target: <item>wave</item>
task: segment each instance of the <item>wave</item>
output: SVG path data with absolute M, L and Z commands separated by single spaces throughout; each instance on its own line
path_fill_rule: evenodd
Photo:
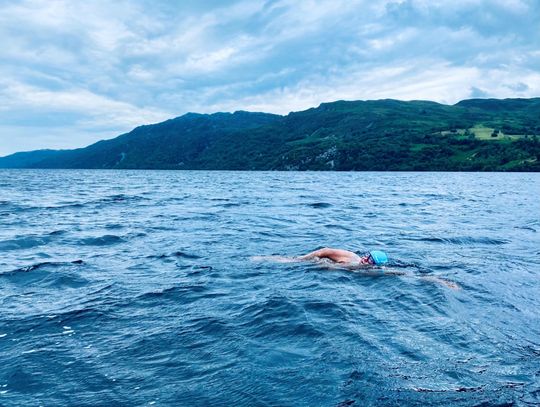
M 83 320 L 96 320 L 101 318 L 112 317 L 109 309 L 102 306 L 102 308 L 90 307 L 84 306 L 86 307 L 67 310 L 53 315 L 50 319 L 55 322 L 55 325 L 66 324 L 74 324 Z
M 0 274 L 0 278 L 4 278 L 13 283 L 26 285 L 30 283 L 38 285 L 42 287 L 50 287 L 55 288 L 70 287 L 74 288 L 83 286 L 89 283 L 87 279 L 77 274 L 75 268 L 85 264 L 83 260 L 78 259 L 70 262 L 41 262 L 22 267 L 6 272 Z
M 37 205 L 31 206 L 17 204 L 9 201 L 0 201 L 0 214 L 5 214 L 39 210 L 48 210 L 79 209 L 88 207 L 99 206 L 104 204 L 119 203 L 130 203 L 145 200 L 149 200 L 149 198 L 138 195 L 115 194 L 98 199 L 79 202 L 60 202 L 57 204 L 42 206 Z
M 316 203 L 311 203 L 305 204 L 309 207 L 317 209 L 323 209 L 332 207 L 332 204 L 324 202 L 314 202 Z
M 78 242 L 78 244 L 86 246 L 105 246 L 117 244 L 122 243 L 126 241 L 125 239 L 119 236 L 115 235 L 104 235 L 99 237 L 92 237 L 80 239 Z
M 63 230 L 57 230 L 53 231 L 47 234 L 50 236 L 56 236 L 63 235 L 67 233 L 67 231 Z
M 146 258 L 151 259 L 168 259 L 175 258 L 194 259 L 199 259 L 202 257 L 194 254 L 181 251 L 176 251 L 168 254 L 155 254 L 146 256 Z
M 34 206 L 30 206 L 18 204 L 15 203 L 10 201 L 0 201 L 0 215 L 7 215 L 14 214 L 26 211 L 31 210 L 39 209 L 39 207 Z
M 346 309 L 335 303 L 321 300 L 317 300 L 313 301 L 306 301 L 302 304 L 305 311 L 309 313 L 314 313 L 321 317 L 326 318 L 345 319 L 348 317 L 348 313 Z
M 191 320 L 188 324 L 191 331 L 195 333 L 212 336 L 220 335 L 221 334 L 225 334 L 232 329 L 232 326 L 228 324 L 222 319 L 217 317 L 211 316 L 206 316 Z
M 17 250 L 34 248 L 35 247 L 47 245 L 51 241 L 51 236 L 19 236 L 14 239 L 0 241 L 0 250 L 8 251 L 11 250 Z
M 312 323 L 306 319 L 305 310 L 300 306 L 286 297 L 282 296 L 271 296 L 263 300 L 245 307 L 241 312 L 237 319 L 242 327 L 251 332 L 254 337 L 294 337 L 313 338 L 322 336 L 325 334 Z
M 106 224 L 105 227 L 107 229 L 123 229 L 124 227 L 124 225 L 117 223 L 108 223 L 110 224 Z
M 406 237 L 404 239 L 415 241 L 431 242 L 438 243 L 462 245 L 482 244 L 491 245 L 503 245 L 509 243 L 509 241 L 500 239 L 496 239 L 485 237 L 449 237 L 445 238 L 441 237 L 422 237 L 418 238 Z
M 147 301 L 147 300 L 154 301 L 168 300 L 181 301 L 182 304 L 187 304 L 206 297 L 203 293 L 208 292 L 208 288 L 202 285 L 186 285 L 184 286 L 174 286 L 142 294 L 136 297 L 136 300 L 140 300 Z
M 236 207 L 240 207 L 245 205 L 249 203 L 246 202 L 225 202 L 227 203 L 223 203 L 215 204 L 214 207 L 229 208 Z
M 44 267 L 58 267 L 67 265 L 71 264 L 78 265 L 84 264 L 83 260 L 78 259 L 70 262 L 42 262 L 23 267 L 16 269 L 6 273 L 0 273 L 0 276 L 5 275 L 3 276 L 22 272 L 25 273 L 40 269 Z
M 478 386 L 476 387 L 458 387 L 447 389 L 435 389 L 419 387 L 413 388 L 414 391 L 424 393 L 436 393 L 459 392 L 481 392 L 483 391 L 485 386 Z
M 58 229 L 41 235 L 24 235 L 16 236 L 12 239 L 0 241 L 0 250 L 6 250 L 4 251 L 15 250 L 28 249 L 32 248 L 46 245 L 53 241 L 56 237 L 64 235 L 68 232 L 62 229 Z
M 129 203 L 147 200 L 151 199 L 146 197 L 139 195 L 115 194 L 114 195 L 110 195 L 100 199 L 94 202 L 99 203 Z
M 87 207 L 100 206 L 104 204 L 125 203 L 129 203 L 136 202 L 144 200 L 148 200 L 149 198 L 138 195 L 116 194 L 97 199 L 78 202 L 61 202 L 56 205 L 51 205 L 43 207 L 41 206 L 26 207 L 22 207 L 23 210 L 32 209 L 60 210 L 65 209 L 72 209 L 70 208 L 78 209 Z
M 180 251 L 177 251 L 173 253 L 170 255 L 178 258 L 195 259 L 199 259 L 202 257 L 191 253 L 188 253 Z
M 423 203 L 412 203 L 402 202 L 398 204 L 398 206 L 405 207 L 415 207 L 422 206 L 425 204 Z
M 353 229 L 342 225 L 336 224 L 325 224 L 324 227 L 330 229 L 335 229 L 347 231 L 353 231 Z
M 516 226 L 514 227 L 515 229 L 528 230 L 536 233 L 537 231 L 538 230 L 530 226 Z
M 87 203 L 75 202 L 73 203 L 68 203 L 57 205 L 44 207 L 44 209 L 51 210 L 61 209 L 70 208 L 82 208 L 87 205 L 85 204 Z
M 55 205 L 46 205 L 48 206 L 34 205 L 30 206 L 11 203 L 6 205 L 0 205 L 0 214 L 19 213 L 27 212 L 32 211 L 52 211 L 73 208 L 82 208 L 86 206 L 88 202 L 74 202 L 72 203 L 66 203 Z
M 45 246 L 54 241 L 58 237 L 66 235 L 68 231 L 60 229 L 58 230 L 54 230 L 43 235 L 38 235 L 18 236 L 12 239 L 0 241 L 0 250 L 6 251 L 30 249 L 41 246 Z M 120 236 L 112 234 L 101 235 L 103 236 L 81 238 L 73 241 L 71 244 L 85 246 L 104 246 L 113 245 L 125 242 L 134 238 L 143 237 L 148 234 L 141 232 L 136 233 L 131 233 L 124 236 Z
M 300 316 L 302 312 L 300 308 L 286 297 L 282 296 L 271 296 L 251 305 L 247 306 L 242 312 L 243 316 L 248 317 L 252 322 L 257 323 L 263 322 L 266 320 L 274 320 L 282 318 L 287 318 L 295 314 Z

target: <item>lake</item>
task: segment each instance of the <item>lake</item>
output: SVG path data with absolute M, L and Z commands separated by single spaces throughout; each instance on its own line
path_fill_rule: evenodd
M 402 173 L 27 170 L 0 170 L 0 405 L 35 406 L 110 405 L 269 406 L 464 405 L 540 404 L 540 173 Z M 386 268 L 354 272 L 317 263 L 279 263 L 255 256 L 296 256 L 326 246 L 362 252 L 372 249 L 386 250 L 391 260 Z M 440 281 L 458 285 L 455 290 Z

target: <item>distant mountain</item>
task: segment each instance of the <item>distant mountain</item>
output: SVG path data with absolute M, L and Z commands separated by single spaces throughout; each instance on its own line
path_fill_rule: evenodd
M 371 170 L 498 171 L 540 171 L 540 98 L 527 99 L 475 99 L 462 101 L 452 106 L 425 101 L 406 102 L 394 100 L 360 101 L 340 101 L 322 104 L 318 107 L 282 116 L 270 114 L 245 112 L 205 114 L 189 114 L 157 124 L 141 126 L 114 139 L 101 141 L 84 148 L 72 150 L 43 150 L 14 154 L 0 159 L 0 168 L 83 168 L 116 169 L 218 169 L 245 170 Z
M 4 157 L 0 158 L 0 168 L 33 168 L 34 165 L 49 158 L 60 156 L 59 155 L 63 152 L 55 150 L 36 150 L 38 151 L 24 152 L 20 152 Z

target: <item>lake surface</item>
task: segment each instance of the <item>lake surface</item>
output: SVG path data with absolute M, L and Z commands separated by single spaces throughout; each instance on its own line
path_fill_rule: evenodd
M 540 394 L 540 174 L 458 173 L 349 173 L 0 170 L 0 405 L 35 406 L 137 405 L 242 406 L 338 406 L 447 404 L 452 405 L 539 405 Z M 386 270 L 350 271 L 313 263 L 277 263 L 252 256 L 297 255 L 325 246 L 361 251 L 384 249 L 392 260 Z M 434 277 L 460 285 L 457 291 L 437 281 Z

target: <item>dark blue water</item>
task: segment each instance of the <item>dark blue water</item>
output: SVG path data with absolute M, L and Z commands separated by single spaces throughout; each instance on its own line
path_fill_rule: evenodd
M 135 405 L 244 406 L 338 406 L 447 404 L 452 405 L 539 405 L 540 396 L 540 174 L 370 173 L 327 173 L 2 170 L 0 176 L 0 405 L 35 406 Z M 403 276 L 329 269 L 319 264 L 254 261 L 251 256 L 299 255 L 323 246 L 338 247 L 358 251 L 376 248 L 388 251 L 392 261 L 386 272 L 405 272 Z M 458 291 L 436 281 L 436 277 L 459 285 Z

